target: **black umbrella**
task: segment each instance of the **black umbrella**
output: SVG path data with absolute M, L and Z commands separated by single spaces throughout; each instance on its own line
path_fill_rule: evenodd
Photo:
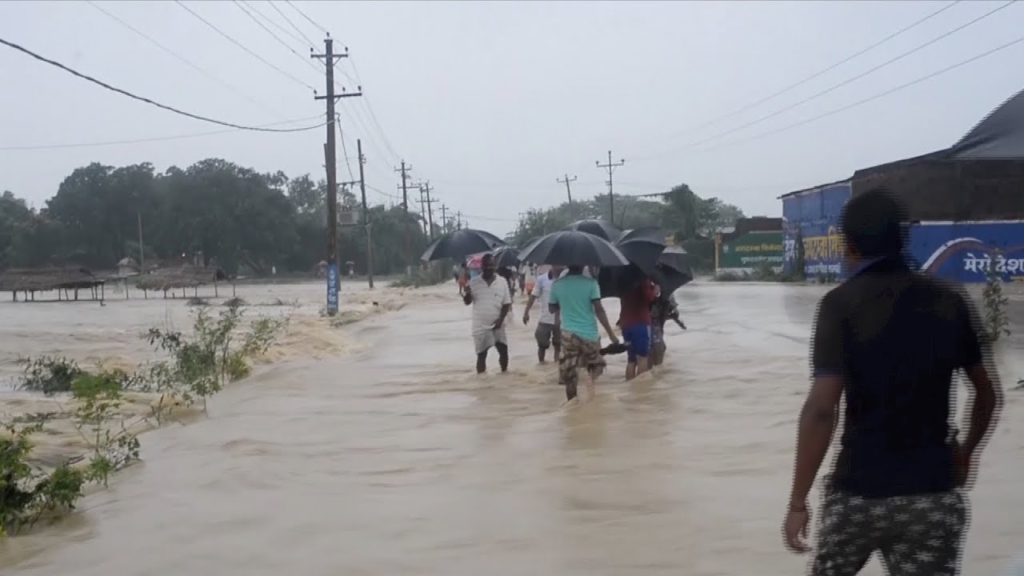
M 580 220 L 569 225 L 566 230 L 575 230 L 591 234 L 612 242 L 616 241 L 621 236 L 621 232 L 612 224 L 603 220 Z
M 517 269 L 521 262 L 519 258 L 519 250 L 511 246 L 501 246 L 493 251 L 492 254 L 495 262 L 495 266 L 499 269 L 510 268 Z
M 680 247 L 667 247 L 659 258 L 653 278 L 661 287 L 663 291 L 670 293 L 693 280 L 693 275 L 688 254 Z
M 532 263 L 567 266 L 594 266 L 607 267 L 625 266 L 630 263 L 617 248 L 607 241 L 597 236 L 576 230 L 565 230 L 546 235 L 533 242 L 521 251 L 519 255 L 520 260 Z
M 654 270 L 660 256 L 665 249 L 665 232 L 659 229 L 651 227 L 629 230 L 625 231 L 615 244 L 631 263 L 650 275 Z
M 491 251 L 505 244 L 501 239 L 486 231 L 469 229 L 461 229 L 439 238 L 429 246 L 421 257 L 423 261 L 439 260 L 449 258 L 461 261 L 470 255 Z

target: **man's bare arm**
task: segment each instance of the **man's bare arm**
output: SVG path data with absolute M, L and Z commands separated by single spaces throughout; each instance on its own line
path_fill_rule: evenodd
M 838 419 L 838 408 L 843 388 L 843 379 L 838 376 L 823 376 L 815 378 L 807 398 L 800 413 L 793 482 L 789 505 L 791 510 L 805 509 L 807 497 L 829 447 Z
M 608 335 L 612 343 L 616 344 L 620 342 L 612 327 L 607 317 L 607 315 L 600 300 L 594 300 L 593 303 L 595 313 L 597 318 Z

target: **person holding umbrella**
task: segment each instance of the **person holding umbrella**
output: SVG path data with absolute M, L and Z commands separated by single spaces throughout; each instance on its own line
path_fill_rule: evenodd
M 601 323 L 613 345 L 620 343 L 601 303 L 600 289 L 596 280 L 583 275 L 583 266 L 569 266 L 567 275 L 555 282 L 551 290 L 549 306 L 556 319 L 554 328 L 560 332 L 562 341 L 562 352 L 559 364 L 559 383 L 565 386 L 567 399 L 571 400 L 577 396 L 578 370 L 584 367 L 588 373 L 588 388 L 592 397 L 596 379 L 602 374 L 606 364 L 601 354 L 600 337 L 597 324 Z
M 477 356 L 476 369 L 478 374 L 486 373 L 486 360 L 490 348 L 496 348 L 499 356 L 499 364 L 502 372 L 507 372 L 509 359 L 506 333 L 504 327 L 505 319 L 511 309 L 511 297 L 507 281 L 498 281 L 494 256 L 488 252 L 481 259 L 481 274 L 470 281 L 464 292 L 464 304 L 473 306 L 472 317 L 472 331 Z
M 650 368 L 649 360 L 651 351 L 652 328 L 651 307 L 658 295 L 657 287 L 648 277 L 642 276 L 620 297 L 621 307 L 619 325 L 622 331 L 623 339 L 627 345 L 627 356 L 626 379 L 630 380 Z

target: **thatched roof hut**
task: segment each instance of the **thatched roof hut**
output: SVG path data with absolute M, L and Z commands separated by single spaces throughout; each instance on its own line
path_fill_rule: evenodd
M 184 265 L 176 268 L 161 268 L 138 277 L 135 285 L 142 290 L 165 291 L 175 289 L 196 287 L 217 282 L 227 279 L 227 275 L 220 268 L 206 267 L 198 267 L 190 265 Z
M 41 292 L 57 290 L 66 290 L 89 289 L 103 284 L 103 280 L 93 275 L 88 269 L 79 267 L 25 269 L 10 269 L 0 274 L 0 291 L 21 292 Z

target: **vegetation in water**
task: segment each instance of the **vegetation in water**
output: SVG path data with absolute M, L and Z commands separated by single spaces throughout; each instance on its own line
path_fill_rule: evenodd
M 98 374 L 83 374 L 73 383 L 73 395 L 77 403 L 74 414 L 77 428 L 93 451 L 86 469 L 86 478 L 91 481 L 100 482 L 106 487 L 110 472 L 139 458 L 140 444 L 137 436 L 128 431 L 120 414 L 123 401 L 123 389 L 126 378 L 122 372 L 106 372 Z M 118 419 L 119 430 L 112 429 L 112 423 Z
M 436 285 L 453 280 L 450 271 L 451 265 L 446 266 L 441 263 L 433 263 L 427 266 L 414 268 L 411 273 L 400 277 L 393 281 L 391 285 L 395 287 L 406 288 L 416 288 Z
M 23 359 L 19 361 L 23 366 L 23 373 L 17 388 L 24 390 L 43 393 L 47 395 L 71 391 L 73 381 L 83 373 L 82 369 L 72 360 L 62 357 L 41 356 L 41 357 Z
M 986 334 L 991 342 L 996 342 L 1003 336 L 1007 336 L 1011 334 L 1009 318 L 1007 311 L 1009 301 L 1003 290 L 1003 279 L 1001 274 L 996 271 L 993 265 L 986 274 L 986 282 L 983 292 L 983 304 L 984 312 L 983 321 Z

